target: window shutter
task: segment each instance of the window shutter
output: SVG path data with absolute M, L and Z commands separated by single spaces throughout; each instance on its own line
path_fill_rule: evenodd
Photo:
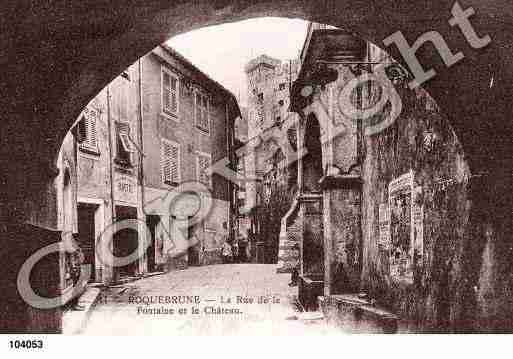
M 162 81 L 163 111 L 167 114 L 173 115 L 177 115 L 178 105 L 178 78 L 163 70 L 162 73 Z
M 180 181 L 179 166 L 179 147 L 163 140 L 162 145 L 162 155 L 161 160 L 162 176 L 163 182 L 170 184 L 174 183 L 178 183 Z
M 84 148 L 90 149 L 96 151 L 98 146 L 97 131 L 97 124 L 98 112 L 95 110 L 89 108 L 85 108 L 78 128 L 79 134 L 80 146 Z
M 208 171 L 211 165 L 211 160 L 209 156 L 202 155 L 198 155 L 197 160 L 197 168 L 198 172 L 197 179 L 200 182 L 208 186 L 210 186 L 210 175 Z
M 162 142 L 162 146 L 161 147 L 162 151 L 161 156 L 161 163 L 162 181 L 165 183 L 169 183 L 171 180 L 169 175 L 170 173 L 169 151 L 170 152 L 169 144 L 165 142 Z
M 201 95 L 198 93 L 196 93 L 195 107 L 196 121 L 196 126 L 200 127 L 201 128 L 202 121 L 202 117 L 201 104 Z
M 163 71 L 162 76 L 163 81 L 162 86 L 163 106 L 163 110 L 167 112 L 167 111 L 170 107 L 169 99 L 169 95 L 168 95 L 170 87 L 170 75 Z
M 204 131 L 209 132 L 209 101 L 208 96 L 204 95 L 197 91 L 195 98 L 195 116 L 196 126 Z
M 91 147 L 96 148 L 97 148 L 97 137 L 96 118 L 96 114 L 88 116 L 87 123 L 87 128 L 89 143 Z
M 87 139 L 86 119 L 85 118 L 83 115 L 81 119 L 78 123 L 77 126 L 76 136 L 77 134 L 77 140 L 81 145 L 82 146 Z
M 204 127 L 207 132 L 209 132 L 210 128 L 209 127 L 209 98 L 206 96 L 204 96 L 204 109 L 203 107 L 204 113 L 204 117 L 203 115 L 204 123 Z
M 178 147 L 176 146 L 171 146 L 171 154 L 170 163 L 171 161 L 170 173 L 171 181 L 177 183 L 179 182 L 179 154 Z
M 115 122 L 117 144 L 116 149 L 117 149 L 116 158 L 119 164 L 127 165 L 131 165 L 132 161 L 132 153 L 135 152 L 133 145 L 130 138 L 130 125 L 126 122 Z
M 177 98 L 178 94 L 177 93 L 177 89 L 178 81 L 176 77 L 171 76 L 171 84 L 169 92 L 170 101 L 171 105 L 171 111 L 176 114 L 177 110 Z

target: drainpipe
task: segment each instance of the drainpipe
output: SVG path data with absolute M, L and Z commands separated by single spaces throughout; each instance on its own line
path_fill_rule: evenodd
M 111 99 L 110 88 L 110 83 L 107 87 L 107 115 L 108 131 L 109 163 L 110 185 L 110 194 L 111 208 L 112 224 L 114 223 L 116 216 L 115 206 L 114 189 L 114 183 L 113 162 L 112 139 L 112 129 L 111 108 L 110 103 Z M 113 251 L 113 241 L 111 241 L 109 245 L 109 250 Z M 115 280 L 114 275 L 114 267 L 112 267 L 112 280 Z
M 140 148 L 139 161 L 139 181 L 141 188 L 141 198 L 143 207 L 145 203 L 145 189 L 144 164 L 144 148 L 143 125 L 143 120 L 144 116 L 143 109 L 142 79 L 143 67 L 141 58 L 138 62 L 139 68 L 139 132 L 139 144 Z
M 114 223 L 116 216 L 114 201 L 115 201 L 114 196 L 114 184 L 113 161 L 112 138 L 112 130 L 111 107 L 111 102 L 110 83 L 107 87 L 107 115 L 108 129 L 109 151 L 109 163 L 110 185 L 110 196 L 111 202 L 112 222 Z
M 227 126 L 225 126 L 226 130 L 225 132 L 226 138 L 227 158 L 228 156 L 230 170 L 232 167 L 232 157 L 231 148 L 230 123 L 229 116 L 228 99 L 225 103 L 225 115 Z M 228 220 L 229 238 L 233 241 L 233 221 L 232 217 L 233 209 L 233 200 L 234 202 L 233 193 L 234 189 L 233 188 L 233 183 L 230 181 L 228 181 L 229 191 L 229 202 L 230 200 L 229 208 L 229 216 Z
M 139 126 L 138 137 L 140 149 L 138 157 L 139 157 L 139 183 L 141 190 L 141 206 L 142 214 L 145 218 L 145 211 L 144 207 L 146 202 L 145 199 L 145 188 L 144 165 L 144 151 L 143 128 L 143 118 L 144 114 L 143 108 L 142 79 L 143 73 L 142 69 L 143 69 L 142 59 L 141 58 L 138 60 L 139 80 L 139 117 L 138 122 Z M 147 231 L 144 231 L 144 236 L 147 236 Z M 142 258 L 146 258 L 146 252 Z M 150 238 L 146 238 L 146 241 L 151 240 Z M 146 271 L 148 271 L 148 267 L 146 265 Z M 144 270 L 144 263 L 143 268 Z

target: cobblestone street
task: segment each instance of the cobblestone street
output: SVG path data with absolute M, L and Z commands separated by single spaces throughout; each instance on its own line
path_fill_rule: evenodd
M 296 311 L 293 302 L 293 297 L 297 291 L 297 287 L 289 288 L 288 283 L 290 279 L 290 274 L 275 274 L 276 265 L 248 264 L 233 264 L 196 267 L 144 279 L 118 287 L 107 289 L 102 295 L 82 333 L 93 335 L 111 334 L 116 335 L 248 335 L 252 334 L 275 335 L 293 335 L 322 334 L 329 330 L 315 312 L 308 319 Z M 200 304 L 180 304 L 176 303 L 164 304 L 155 303 L 147 305 L 135 301 L 155 299 L 159 296 L 199 296 Z M 166 311 L 172 309 L 174 314 L 154 313 L 153 309 L 162 309 Z M 212 314 L 222 308 L 231 312 L 226 314 Z M 180 308 L 187 310 L 185 314 L 178 314 Z M 269 303 L 257 303 L 263 299 L 269 300 Z M 198 313 L 192 313 L 192 307 L 199 309 Z

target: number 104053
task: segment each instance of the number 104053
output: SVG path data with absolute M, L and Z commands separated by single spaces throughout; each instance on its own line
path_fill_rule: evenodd
M 43 341 L 41 340 L 11 340 L 10 339 L 9 344 L 10 349 L 42 349 L 43 347 Z

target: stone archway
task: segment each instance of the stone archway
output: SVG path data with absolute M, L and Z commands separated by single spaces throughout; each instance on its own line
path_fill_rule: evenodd
M 486 227 L 493 244 L 491 257 L 497 257 L 502 269 L 507 267 L 510 252 L 502 250 L 513 232 L 511 213 L 513 199 L 511 190 L 513 167 L 511 141 L 513 134 L 513 123 L 510 118 L 510 102 L 513 97 L 513 36 L 512 25 L 513 4 L 506 0 L 481 1 L 475 0 L 460 1 L 463 8 L 473 7 L 475 14 L 470 19 L 478 34 L 491 36 L 492 43 L 481 51 L 471 47 L 462 32 L 448 23 L 453 2 L 439 0 L 419 5 L 414 1 L 404 1 L 391 4 L 380 0 L 362 1 L 358 0 L 336 1 L 267 0 L 163 1 L 114 2 L 106 6 L 90 0 L 55 3 L 50 7 L 44 4 L 21 3 L 11 0 L 1 10 L 4 21 L 0 43 L 2 47 L 0 85 L 3 96 L 0 100 L 0 125 L 3 144 L 0 154 L 3 172 L 0 188 L 2 235 L 5 240 L 20 236 L 21 240 L 2 247 L 1 258 L 19 252 L 24 240 L 30 241 L 31 236 L 22 237 L 18 228 L 11 228 L 13 218 L 20 223 L 28 222 L 46 228 L 58 229 L 55 178 L 58 172 L 55 164 L 59 148 L 66 133 L 84 106 L 111 80 L 125 68 L 147 52 L 173 35 L 204 26 L 262 16 L 298 17 L 340 27 L 376 44 L 383 44 L 383 39 L 398 31 L 403 33 L 409 44 L 428 31 L 438 31 L 454 52 L 461 51 L 466 57 L 455 66 L 447 68 L 434 48 L 428 44 L 418 51 L 418 59 L 426 69 L 434 68 L 438 74 L 424 86 L 446 114 L 463 147 L 472 172 L 470 204 L 478 210 L 472 216 Z M 470 246 L 463 249 L 462 255 L 481 256 L 483 248 Z M 386 49 L 394 57 L 406 65 L 395 46 Z M 10 287 L 9 277 L 2 280 L 1 287 Z
M 506 19 L 513 13 L 513 5 L 501 0 L 483 4 L 477 1 L 466 1 L 461 7 L 473 6 L 476 14 L 470 19 L 477 33 L 490 35 L 492 44 L 481 50 L 473 49 L 459 30 L 448 23 L 453 2 L 437 1 L 420 7 L 408 2 L 390 6 L 378 1 L 362 2 L 357 0 L 340 2 L 324 1 L 305 2 L 297 0 L 271 1 L 185 1 L 173 2 L 159 1 L 148 4 L 142 1 L 127 8 L 122 2 L 100 8 L 93 0 L 59 5 L 48 8 L 41 6 L 25 8 L 21 5 L 5 6 L 3 17 L 7 20 L 2 42 L 5 65 L 2 75 L 2 93 L 9 94 L 1 99 L 2 130 L 7 141 L 2 148 L 2 159 L 10 170 L 6 180 L 10 188 L 19 188 L 18 193 L 39 192 L 30 189 L 27 177 L 44 186 L 53 175 L 55 158 L 64 135 L 87 102 L 114 77 L 135 60 L 174 34 L 209 25 L 261 16 L 297 17 L 339 26 L 379 45 L 391 34 L 401 31 L 410 43 L 427 31 L 438 31 L 454 52 L 463 51 L 465 59 L 451 68 L 446 68 L 433 46 L 423 46 L 417 56 L 426 69 L 433 67 L 438 74 L 424 86 L 447 115 L 464 148 L 473 172 L 499 172 L 504 176 L 511 167 L 509 154 L 512 125 L 508 118 L 509 100 L 513 95 L 510 78 L 513 61 L 509 51 L 513 36 Z M 396 59 L 403 60 L 395 45 L 386 48 Z M 49 217 L 41 220 L 51 227 L 56 219 Z M 9 196 L 9 201 L 24 200 L 26 196 Z M 9 161 L 7 153 L 15 153 L 16 161 Z M 494 108 L 484 115 L 482 108 Z

